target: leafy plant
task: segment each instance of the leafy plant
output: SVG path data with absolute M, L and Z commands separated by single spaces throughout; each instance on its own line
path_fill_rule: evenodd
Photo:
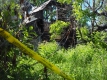
M 103 31 L 99 32 L 94 32 L 92 35 L 92 40 L 97 47 L 104 47 L 102 48 L 107 49 L 106 47 L 107 45 L 106 41 L 107 35 L 107 33 Z
M 107 58 L 105 58 L 105 55 L 107 55 L 106 53 L 107 51 L 106 51 L 102 48 L 93 48 L 93 43 L 89 43 L 86 45 L 80 45 L 76 47 L 77 48 L 71 51 L 72 56 L 70 62 L 71 60 L 71 74 L 74 76 L 75 80 L 85 80 L 90 79 L 90 80 L 94 79 L 95 80 L 99 79 L 102 80 L 106 80 L 106 76 L 104 75 L 105 73 L 104 68 L 105 70 L 105 66 L 106 64 L 104 63 L 107 63 L 106 60 Z
M 60 21 L 59 20 L 54 23 L 52 25 L 51 23 L 50 30 L 49 32 L 53 35 L 51 35 L 51 39 L 57 38 L 55 37 L 59 35 L 62 33 L 62 32 L 64 28 L 68 27 L 69 23 L 68 22 Z
M 82 27 L 80 28 L 76 28 L 76 31 L 79 44 L 81 42 L 85 43 L 83 42 L 89 42 L 90 40 L 90 33 L 88 28 L 86 27 Z

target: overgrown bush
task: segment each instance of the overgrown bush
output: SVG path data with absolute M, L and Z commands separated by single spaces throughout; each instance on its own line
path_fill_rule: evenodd
M 68 49 L 68 50 L 60 49 L 53 53 L 52 56 L 49 57 L 48 60 L 54 63 L 55 65 L 57 65 L 58 67 L 61 68 L 62 71 L 64 71 L 65 73 L 67 73 L 67 74 L 71 74 L 71 77 L 73 77 L 75 80 L 88 80 L 89 79 L 89 80 L 99 80 L 100 79 L 100 80 L 106 80 L 107 78 L 105 74 L 106 74 L 106 68 L 107 68 L 107 65 L 106 64 L 107 64 L 107 57 L 106 56 L 107 56 L 106 52 L 107 53 L 107 51 L 103 48 L 101 46 L 100 47 L 95 47 L 95 44 L 93 44 L 92 42 L 88 43 L 86 45 L 77 45 L 76 48 L 73 49 Z M 51 46 L 51 49 L 53 45 L 55 45 L 54 43 L 52 46 L 51 45 L 49 46 L 49 45 L 47 47 L 49 47 L 48 49 L 50 49 L 50 46 Z M 53 77 L 53 75 L 50 76 L 48 76 L 51 77 L 50 79 L 54 80 L 54 78 L 52 78 Z M 46 56 L 43 57 L 47 57 L 47 53 Z M 62 78 L 58 78 L 58 79 L 62 79 Z M 54 49 L 55 46 L 53 48 Z M 49 52 L 52 53 L 52 52 Z M 49 43 L 50 44 L 50 43 Z M 42 45 L 43 46 L 43 45 Z M 46 46 L 46 45 L 45 46 Z M 46 49 L 45 49 L 46 50 Z M 49 54 L 50 55 L 50 54 Z M 56 76 L 56 75 L 55 76 Z M 56 79 L 56 78 L 55 78 Z

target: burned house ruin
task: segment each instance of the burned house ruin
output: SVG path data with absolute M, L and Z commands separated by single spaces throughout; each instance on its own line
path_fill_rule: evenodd
M 23 15 L 22 23 L 26 25 L 26 27 L 32 26 L 34 27 L 34 31 L 37 33 L 38 37 L 39 37 L 37 42 L 40 42 L 46 40 L 44 41 L 49 41 L 50 39 L 49 27 L 50 25 L 51 24 L 57 20 L 65 21 L 66 22 L 70 22 L 70 25 L 66 28 L 62 34 L 64 35 L 62 36 L 61 37 L 56 39 L 56 40 L 60 45 L 65 47 L 66 48 L 67 48 L 72 45 L 73 46 L 77 45 L 76 44 L 76 38 L 75 21 L 74 17 L 71 16 L 72 12 L 69 12 L 72 10 L 72 6 L 70 5 L 65 4 L 61 4 L 57 2 L 55 1 L 57 0 L 49 0 L 45 2 L 39 6 L 37 7 L 27 1 L 22 0 L 24 1 L 22 2 L 21 3 L 21 7 Z

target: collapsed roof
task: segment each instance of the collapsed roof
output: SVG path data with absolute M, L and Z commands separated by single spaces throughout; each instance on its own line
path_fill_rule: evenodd
M 24 1 L 21 5 L 21 7 L 24 19 L 23 18 L 23 23 L 27 24 L 38 19 L 43 19 L 43 12 L 42 11 L 47 7 L 51 5 L 53 5 L 58 4 L 58 3 L 52 0 L 49 0 L 45 2 L 39 6 L 40 7 L 35 6 L 27 1 Z

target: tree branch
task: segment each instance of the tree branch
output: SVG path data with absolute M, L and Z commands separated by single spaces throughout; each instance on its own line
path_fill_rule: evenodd
M 103 6 L 104 0 L 102 0 L 101 3 L 101 5 L 95 10 L 97 11 L 98 10 Z
M 92 6 L 91 8 L 90 2 L 86 1 L 84 2 L 89 6 L 84 6 L 87 7 L 92 10 Z
M 107 17 L 107 11 L 102 11 L 104 12 L 98 13 L 96 10 L 95 14 L 99 16 L 103 16 Z

